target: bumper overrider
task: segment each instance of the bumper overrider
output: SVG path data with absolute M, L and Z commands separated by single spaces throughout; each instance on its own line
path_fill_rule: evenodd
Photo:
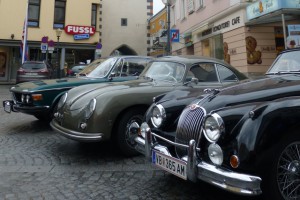
M 13 100 L 5 100 L 4 102 L 3 100 L 3 105 L 4 111 L 8 113 L 15 112 L 20 112 L 28 114 L 32 114 L 43 113 L 49 111 L 50 107 L 51 106 L 31 106 L 27 105 L 15 104 Z
M 103 137 L 103 133 L 84 133 L 75 131 L 62 127 L 59 123 L 59 122 L 54 119 L 50 123 L 50 127 L 51 125 L 52 129 L 56 131 L 60 134 L 68 138 L 79 141 L 93 142 L 101 141 Z
M 145 155 L 146 159 L 155 164 L 155 155 L 162 155 L 166 158 L 166 162 L 173 160 L 179 160 L 175 163 L 179 162 L 186 166 L 186 178 L 176 175 L 182 178 L 192 181 L 202 180 L 225 190 L 239 194 L 252 196 L 261 194 L 262 192 L 260 187 L 261 179 L 260 177 L 251 175 L 234 172 L 230 170 L 222 168 L 216 166 L 198 159 L 196 155 L 196 148 L 196 144 L 195 140 L 191 140 L 188 145 L 173 142 L 158 135 L 152 132 L 148 125 L 143 125 L 149 128 L 145 128 L 145 138 L 139 136 L 134 139 L 137 143 L 136 150 Z M 152 139 L 153 136 L 163 140 L 168 143 L 175 146 L 179 147 L 183 147 L 187 149 L 188 155 L 180 159 L 173 157 L 167 148 L 167 147 L 157 144 L 153 144 Z M 163 169 L 172 173 L 173 170 Z M 180 171 L 177 167 L 177 171 Z

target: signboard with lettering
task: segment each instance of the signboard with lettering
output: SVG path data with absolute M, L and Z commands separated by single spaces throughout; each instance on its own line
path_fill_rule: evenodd
M 89 39 L 90 37 L 90 35 L 88 34 L 78 34 L 73 36 L 74 38 L 74 40 L 76 40 Z
M 95 33 L 95 27 L 91 26 L 85 26 L 71 25 L 67 25 L 64 29 L 67 34 L 75 35 L 80 34 L 85 34 L 94 35 Z
M 281 9 L 290 8 L 300 8 L 300 1 L 292 0 L 260 0 L 253 3 L 246 8 L 248 21 L 249 20 L 250 20 L 267 14 Z

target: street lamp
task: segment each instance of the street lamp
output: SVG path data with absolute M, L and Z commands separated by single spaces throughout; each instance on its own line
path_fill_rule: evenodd
M 58 62 L 57 71 L 57 77 L 60 78 L 61 78 L 60 62 L 59 47 L 59 40 L 62 33 L 62 31 L 59 27 L 57 30 L 56 28 L 57 43 L 57 64 Z
M 167 39 L 166 54 L 169 55 L 170 55 L 171 48 L 170 33 L 170 12 L 171 0 L 162 0 L 162 1 L 165 5 L 167 8 Z

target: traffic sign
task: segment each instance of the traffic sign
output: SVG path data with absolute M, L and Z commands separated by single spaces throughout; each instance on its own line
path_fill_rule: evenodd
M 171 39 L 171 42 L 179 42 L 180 40 L 179 33 L 179 29 L 171 29 L 170 31 L 171 37 L 170 35 Z

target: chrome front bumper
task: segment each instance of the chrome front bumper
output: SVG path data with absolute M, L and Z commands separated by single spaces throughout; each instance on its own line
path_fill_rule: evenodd
M 196 144 L 194 139 L 190 141 L 189 145 L 184 145 L 173 142 L 163 138 L 156 134 L 151 132 L 150 128 L 147 128 L 145 132 L 145 139 L 139 136 L 134 139 L 137 143 L 136 150 L 144 154 L 147 160 L 151 162 L 152 158 L 152 150 L 156 150 L 163 154 L 168 156 L 172 156 L 166 147 L 156 144 L 154 145 L 152 142 L 152 136 L 158 137 L 171 144 L 177 146 L 185 146 L 188 150 L 188 155 L 180 160 L 184 161 L 187 165 L 187 176 L 188 180 L 195 181 L 199 179 L 226 190 L 232 192 L 244 195 L 248 195 L 252 196 L 261 194 L 262 192 L 260 187 L 261 179 L 260 177 L 246 174 L 238 173 L 231 171 L 227 169 L 222 169 L 216 166 L 203 161 L 199 161 L 196 156 Z
M 56 131 L 62 135 L 68 138 L 79 141 L 92 142 L 101 141 L 103 137 L 103 133 L 84 133 L 71 130 L 70 130 L 59 125 L 60 124 L 56 122 L 58 121 L 53 120 L 50 123 L 50 127 L 51 125 L 52 129 Z

